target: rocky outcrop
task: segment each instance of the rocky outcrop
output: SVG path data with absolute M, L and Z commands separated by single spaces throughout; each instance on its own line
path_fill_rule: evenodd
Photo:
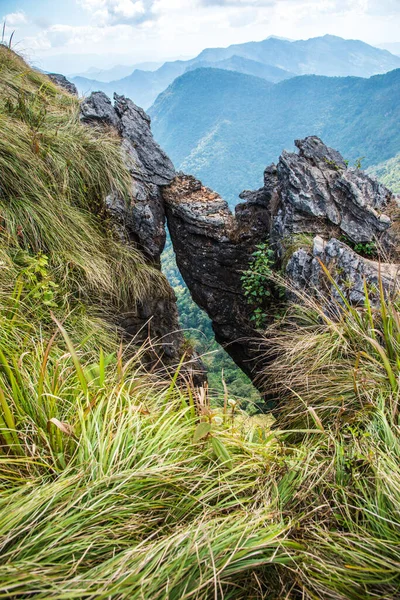
M 237 219 L 232 215 L 227 204 L 219 195 L 205 187 L 193 177 L 180 174 L 163 192 L 167 210 L 168 224 L 177 259 L 178 266 L 195 302 L 208 313 L 211 319 L 217 342 L 221 343 L 245 373 L 254 378 L 256 364 L 255 359 L 259 360 L 257 350 L 262 338 L 251 323 L 251 309 L 243 294 L 241 280 L 242 272 L 248 264 L 256 243 L 264 238 L 267 222 L 260 215 L 264 210 L 253 210 L 251 205 L 246 206 L 247 210 L 239 209 Z
M 173 164 L 153 138 L 150 126 L 150 119 L 142 109 L 138 107 L 130 100 L 122 96 L 114 95 L 114 103 L 102 92 L 95 92 L 81 103 L 81 119 L 84 123 L 108 125 L 114 128 L 120 136 L 125 159 L 132 177 L 131 200 L 128 206 L 124 199 L 112 190 L 106 200 L 106 204 L 118 228 L 119 235 L 128 241 L 136 244 L 151 262 L 158 264 L 166 241 L 165 224 L 165 213 L 160 187 L 170 183 L 175 175 Z
M 150 119 L 143 110 L 135 105 L 132 101 L 121 96 L 114 95 L 114 104 L 103 92 L 95 92 L 81 103 L 81 121 L 88 125 L 102 126 L 114 128 L 120 137 L 123 156 L 131 174 L 131 196 L 128 202 L 113 189 L 105 200 L 106 207 L 111 221 L 120 238 L 128 244 L 140 249 L 151 267 L 159 267 L 161 254 L 164 248 L 166 238 L 164 205 L 162 197 L 162 187 L 170 183 L 175 175 L 174 167 L 169 159 L 154 140 L 150 128 Z M 146 298 L 140 305 L 135 304 L 127 307 L 123 314 L 117 315 L 117 321 L 128 337 L 139 344 L 147 344 L 146 363 L 158 369 L 163 365 L 177 365 L 185 352 L 187 361 L 182 371 L 184 376 L 193 378 L 197 384 L 204 382 L 205 376 L 203 365 L 196 355 L 188 353 L 183 335 L 179 327 L 175 295 L 171 287 L 166 283 L 159 289 L 153 289 L 151 297 Z
M 78 91 L 75 85 L 67 79 L 64 75 L 55 73 L 51 73 L 47 75 L 55 84 L 66 91 L 72 95 L 77 96 L 78 96 Z
M 317 294 L 335 294 L 335 287 L 325 275 L 321 263 L 325 264 L 337 285 L 350 301 L 356 304 L 364 300 L 364 278 L 374 302 L 380 302 L 377 284 L 380 273 L 386 290 L 396 284 L 398 238 L 394 222 L 399 212 L 395 198 L 386 188 L 358 169 L 350 169 L 338 152 L 327 147 L 316 136 L 297 141 L 298 153 L 283 152 L 277 164 L 265 169 L 263 188 L 254 192 L 246 191 L 241 194 L 244 203 L 238 205 L 233 215 L 224 200 L 193 178 L 180 174 L 163 191 L 169 227 L 179 267 L 196 303 L 206 310 L 212 320 L 216 337 L 240 367 L 254 380 L 266 360 L 262 348 L 262 333 L 256 329 L 251 318 L 253 310 L 245 297 L 241 279 L 252 260 L 252 254 L 259 243 L 267 241 L 275 256 L 274 268 L 290 277 L 293 286 Z M 390 258 L 390 264 L 381 264 L 388 254 Z M 270 306 L 270 319 L 274 308 Z M 367 259 L 362 253 L 372 255 Z

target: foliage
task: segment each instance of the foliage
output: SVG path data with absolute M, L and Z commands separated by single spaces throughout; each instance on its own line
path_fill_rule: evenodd
M 368 169 L 369 174 L 374 176 L 386 186 L 394 193 L 399 194 L 400 192 L 400 153 L 392 159 L 372 167 Z
M 253 314 L 251 318 L 257 328 L 261 328 L 265 325 L 271 298 L 275 300 L 277 296 L 282 295 L 282 290 L 274 284 L 271 278 L 273 273 L 273 268 L 275 261 L 275 252 L 269 246 L 268 241 L 256 246 L 256 251 L 252 254 L 252 258 L 248 270 L 244 272 L 241 279 L 245 296 L 253 309 Z
M 376 242 L 374 241 L 355 243 L 351 240 L 346 235 L 342 235 L 338 238 L 352 248 L 356 253 L 366 258 L 374 259 L 379 257 L 378 247 Z

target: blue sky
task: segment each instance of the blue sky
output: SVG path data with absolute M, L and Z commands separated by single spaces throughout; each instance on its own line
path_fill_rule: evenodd
M 204 48 L 261 39 L 274 35 L 297 39 L 304 39 L 328 33 L 362 40 L 375 45 L 400 41 L 400 0 L 0 0 L 0 19 L 6 19 L 8 35 L 15 30 L 14 39 L 18 49 L 42 68 L 70 73 L 84 70 L 92 66 L 105 68 L 118 64 L 133 64 L 144 61 L 161 61 L 170 58 L 194 56 Z

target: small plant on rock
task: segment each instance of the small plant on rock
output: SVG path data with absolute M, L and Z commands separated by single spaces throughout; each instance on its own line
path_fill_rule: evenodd
M 265 323 L 266 316 L 265 311 L 266 302 L 270 299 L 273 294 L 273 290 L 271 284 L 272 267 L 275 261 L 275 256 L 274 252 L 269 246 L 267 241 L 256 246 L 256 250 L 252 255 L 252 259 L 248 269 L 243 274 L 241 279 L 245 296 L 254 310 L 251 319 L 255 324 L 257 328 L 262 327 Z

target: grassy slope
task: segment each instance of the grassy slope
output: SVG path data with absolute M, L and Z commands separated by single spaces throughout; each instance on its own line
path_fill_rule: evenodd
M 10 137 L 0 136 L 1 180 L 7 173 L 8 195 L 2 194 L 3 218 L 1 234 L 0 325 L 0 596 L 5 598 L 110 599 L 236 599 L 327 598 L 359 600 L 400 597 L 399 554 L 400 440 L 398 402 L 400 319 L 397 304 L 384 305 L 382 312 L 365 310 L 359 318 L 346 307 L 341 322 L 322 321 L 317 307 L 309 306 L 306 319 L 297 314 L 275 340 L 285 351 L 275 368 L 293 373 L 290 390 L 277 376 L 276 393 L 291 404 L 295 413 L 290 424 L 295 430 L 269 431 L 260 423 L 253 424 L 230 403 L 215 413 L 209 405 L 205 391 L 178 387 L 175 378 L 168 382 L 140 371 L 139 356 L 125 353 L 99 317 L 121 301 L 107 278 L 104 285 L 83 256 L 76 269 L 67 265 L 68 247 L 57 233 L 70 211 L 102 238 L 107 257 L 109 236 L 86 209 L 100 198 L 91 191 L 92 153 L 70 152 L 60 140 L 60 154 L 69 156 L 68 173 L 62 193 L 50 183 L 60 173 L 43 148 L 54 147 L 50 127 L 35 149 L 33 125 L 3 103 L 16 86 L 44 87 L 54 125 L 59 123 L 61 141 L 70 123 L 84 141 L 88 135 L 100 154 L 103 148 L 115 147 L 112 138 L 97 138 L 102 134 L 77 126 L 76 101 L 61 93 L 2 48 L 1 128 L 12 118 L 20 140 L 33 188 L 20 186 L 19 160 L 5 159 L 5 147 L 15 149 Z M 304 384 L 311 372 L 316 386 L 322 371 L 324 396 L 318 401 L 318 386 L 301 402 L 296 394 L 309 390 Z M 100 172 L 102 184 L 116 178 L 121 164 L 117 154 Z M 341 381 L 345 381 L 345 417 L 336 407 L 342 394 Z M 31 192 L 50 217 L 45 227 Z M 135 274 L 141 265 L 140 255 L 129 255 Z M 104 307 L 95 320 L 90 298 Z M 71 186 L 81 168 L 80 184 L 71 194 Z M 294 332 L 300 353 L 292 353 Z M 367 341 L 376 335 L 380 347 Z M 360 375 L 353 386 L 355 364 Z M 293 322 L 309 326 L 293 330 Z M 45 173 L 37 168 L 42 160 L 46 166 Z M 58 323 L 51 318 L 50 309 L 58 315 Z

